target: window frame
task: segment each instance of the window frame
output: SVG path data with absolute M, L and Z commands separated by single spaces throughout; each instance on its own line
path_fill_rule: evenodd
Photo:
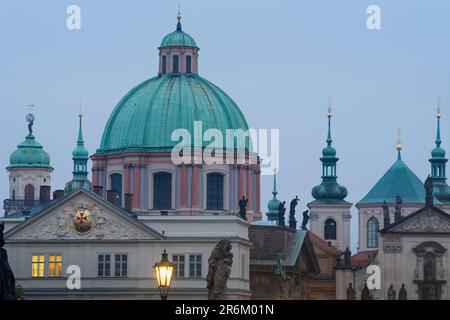
M 172 254 L 172 264 L 173 262 L 175 266 L 173 275 L 174 275 L 175 278 L 185 278 L 186 276 L 186 264 L 187 266 L 186 259 L 186 254 L 174 253 L 176 254 Z M 179 258 L 183 258 L 183 262 L 179 261 Z M 181 268 L 178 267 L 182 264 L 183 267 Z M 174 258 L 177 257 L 177 259 Z
M 152 174 L 152 195 L 153 199 L 152 208 L 154 210 L 173 210 L 173 204 L 172 200 L 173 196 L 173 173 L 168 171 L 157 171 Z M 169 184 L 167 190 L 161 190 L 156 187 L 157 183 L 159 188 L 162 181 L 155 181 L 163 176 L 168 177 L 168 180 L 163 182 L 165 183 L 168 182 Z M 164 201 L 160 201 L 162 196 L 167 194 L 162 194 L 167 191 L 168 191 L 167 199 L 164 199 Z
M 48 254 L 48 264 L 47 262 L 48 268 L 47 266 L 48 273 L 48 277 L 51 278 L 60 278 L 62 277 L 63 263 L 63 254 L 59 253 L 52 253 Z M 54 274 L 51 273 L 51 266 L 54 265 L 54 269 L 60 269 Z M 55 257 L 55 261 L 51 261 L 51 257 Z M 57 257 L 60 257 L 60 261 L 58 261 Z
M 337 224 L 336 220 L 330 217 L 331 218 L 327 218 L 324 222 L 324 240 L 337 240 Z M 329 235 L 330 230 L 328 230 L 327 226 L 329 226 L 328 222 L 333 222 L 334 224 L 334 230 L 332 230 L 333 234 L 331 235 Z M 333 236 L 334 234 L 334 238 Z
M 31 278 L 45 278 L 46 276 L 46 271 L 45 273 L 46 267 L 46 254 L 40 253 L 31 253 Z M 35 274 L 35 265 L 37 265 L 37 274 L 39 275 L 33 275 Z M 38 261 L 32 261 L 34 257 L 38 257 L 38 260 Z M 43 261 L 39 261 L 40 260 L 39 258 L 43 256 Z
M 191 278 L 201 278 L 203 270 L 202 269 L 202 265 L 203 259 L 202 254 L 196 253 L 191 253 L 193 254 L 188 254 L 188 265 L 189 263 L 188 270 L 189 270 L 188 277 Z M 195 261 L 191 262 L 191 261 L 191 257 L 193 257 Z M 190 274 L 195 274 L 193 275 Z
M 379 244 L 378 237 L 378 232 L 380 229 L 380 225 L 379 221 L 376 217 L 372 216 L 367 221 L 367 226 L 366 224 L 367 230 L 367 235 L 366 233 L 367 239 L 367 248 L 378 248 Z M 374 231 L 371 227 L 374 222 L 376 224 L 373 224 L 377 227 Z
M 223 211 L 225 204 L 225 174 L 218 172 L 211 172 L 206 174 L 206 210 L 212 210 Z M 221 193 L 219 193 L 219 185 L 218 181 L 209 181 L 213 177 L 220 177 L 221 181 Z

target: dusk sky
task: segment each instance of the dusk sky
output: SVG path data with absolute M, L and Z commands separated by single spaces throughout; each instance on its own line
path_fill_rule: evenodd
M 29 111 L 28 104 L 35 104 L 35 136 L 49 154 L 54 168 L 52 189 L 62 189 L 72 175 L 71 153 L 76 144 L 80 98 L 84 115 L 84 132 L 87 149 L 93 154 L 98 147 L 108 118 L 117 103 L 132 87 L 157 74 L 158 62 L 158 46 L 165 35 L 175 30 L 177 7 L 181 4 L 183 30 L 193 36 L 200 48 L 199 74 L 222 88 L 240 107 L 251 128 L 280 129 L 280 165 L 278 179 L 279 198 L 288 202 L 298 194 L 300 198 L 300 214 L 311 199 L 311 189 L 321 181 L 321 152 L 325 144 L 327 126 L 326 113 L 328 95 L 333 96 L 332 136 L 339 160 L 337 170 L 338 182 L 348 188 L 349 194 L 346 200 L 355 203 L 364 196 L 396 159 L 396 130 L 402 128 L 403 160 L 423 181 L 430 171 L 429 157 L 434 144 L 436 128 L 436 99 L 442 98 L 442 146 L 450 151 L 450 2 L 446 0 L 422 1 L 405 0 L 289 1 L 238 0 L 216 1 L 195 0 L 111 1 L 48 1 L 0 0 L 0 91 L 1 147 L 0 167 L 6 168 L 11 154 L 28 133 L 25 116 Z M 66 9 L 71 3 L 81 7 L 81 30 L 67 30 L 66 25 Z M 381 30 L 369 30 L 366 25 L 368 6 L 375 4 L 381 8 Z M 272 177 L 262 177 L 262 209 L 266 212 L 267 202 L 272 196 Z M 2 199 L 8 198 L 8 174 L 3 169 L 0 174 L 0 194 Z M 355 251 L 357 238 L 357 214 L 353 208 L 352 243 Z

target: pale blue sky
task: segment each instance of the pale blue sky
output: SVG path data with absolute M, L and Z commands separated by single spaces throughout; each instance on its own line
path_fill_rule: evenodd
M 262 1 L 246 0 L 208 1 L 204 0 L 104 1 L 71 0 L 43 1 L 0 0 L 0 112 L 2 129 L 0 167 L 7 167 L 10 154 L 27 134 L 24 118 L 28 110 L 25 105 L 32 101 L 36 106 L 35 135 L 52 157 L 54 190 L 71 179 L 71 151 L 75 146 L 79 100 L 81 95 L 85 117 L 85 137 L 88 150 L 93 153 L 99 145 L 102 132 L 110 113 L 120 98 L 135 85 L 157 73 L 157 48 L 163 36 L 175 29 L 177 4 L 182 3 L 183 29 L 195 38 L 200 48 L 200 74 L 223 88 L 240 106 L 252 128 L 281 128 L 280 170 L 278 178 L 279 197 L 288 201 L 298 193 L 302 209 L 311 198 L 310 189 L 320 182 L 321 168 L 319 158 L 325 144 L 327 95 L 332 94 L 334 102 L 333 137 L 340 159 L 338 166 L 339 182 L 350 190 L 347 200 L 355 203 L 361 199 L 395 160 L 396 128 L 403 129 L 404 160 L 422 180 L 429 172 L 428 159 L 434 142 L 436 97 L 441 96 L 443 101 L 442 135 L 444 148 L 450 147 L 450 2 L 445 0 L 424 1 L 400 0 L 395 1 L 365 0 L 331 1 Z M 82 31 L 66 30 L 66 7 L 77 3 L 82 9 Z M 371 3 L 381 6 L 382 31 L 369 31 L 366 27 L 366 9 Z M 271 177 L 262 179 L 262 206 L 264 210 L 271 195 Z M 1 170 L 0 196 L 5 199 L 8 195 L 7 171 Z M 357 216 L 354 210 L 352 236 L 353 250 L 356 245 Z

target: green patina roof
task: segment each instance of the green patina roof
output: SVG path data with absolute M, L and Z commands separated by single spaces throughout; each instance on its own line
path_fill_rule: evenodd
M 383 203 L 383 201 L 390 203 L 395 203 L 395 199 L 398 194 L 401 197 L 404 203 L 415 204 L 415 203 L 420 204 L 424 203 L 425 197 L 425 191 L 423 183 L 401 159 L 400 154 L 397 160 L 382 177 L 362 200 L 357 203 L 360 204 L 368 204 Z
M 179 14 L 177 18 L 178 20 L 177 27 L 176 31 L 173 32 L 165 36 L 162 41 L 160 47 L 180 46 L 191 47 L 197 47 L 197 45 L 194 39 L 188 34 L 182 31 L 182 28 L 180 20 L 181 20 L 181 16 Z
M 22 167 L 39 168 L 47 168 L 53 170 L 53 169 L 50 165 L 50 157 L 48 153 L 44 151 L 42 145 L 37 142 L 32 134 L 29 134 L 24 142 L 18 145 L 18 149 L 11 154 L 10 159 L 10 164 L 7 169 L 14 168 Z
M 227 129 L 239 129 L 248 130 L 248 125 L 242 113 L 236 103 L 222 90 L 207 80 L 197 75 L 177 74 L 170 74 L 152 78 L 138 85 L 125 95 L 115 108 L 106 125 L 100 147 L 97 151 L 98 155 L 120 153 L 130 151 L 169 151 L 180 142 L 171 140 L 172 133 L 175 129 L 184 128 L 190 132 L 193 140 L 194 134 L 194 121 L 201 121 L 203 132 L 210 128 L 220 130 L 225 140 Z M 203 146 L 210 145 L 210 141 L 204 141 Z

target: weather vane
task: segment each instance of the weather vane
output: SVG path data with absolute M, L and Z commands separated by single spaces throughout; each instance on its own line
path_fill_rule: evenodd
M 442 98 L 438 97 L 437 102 L 437 118 L 440 119 L 441 117 L 441 99 Z
M 328 97 L 328 105 L 327 116 L 330 118 L 332 115 L 332 98 L 330 94 Z

